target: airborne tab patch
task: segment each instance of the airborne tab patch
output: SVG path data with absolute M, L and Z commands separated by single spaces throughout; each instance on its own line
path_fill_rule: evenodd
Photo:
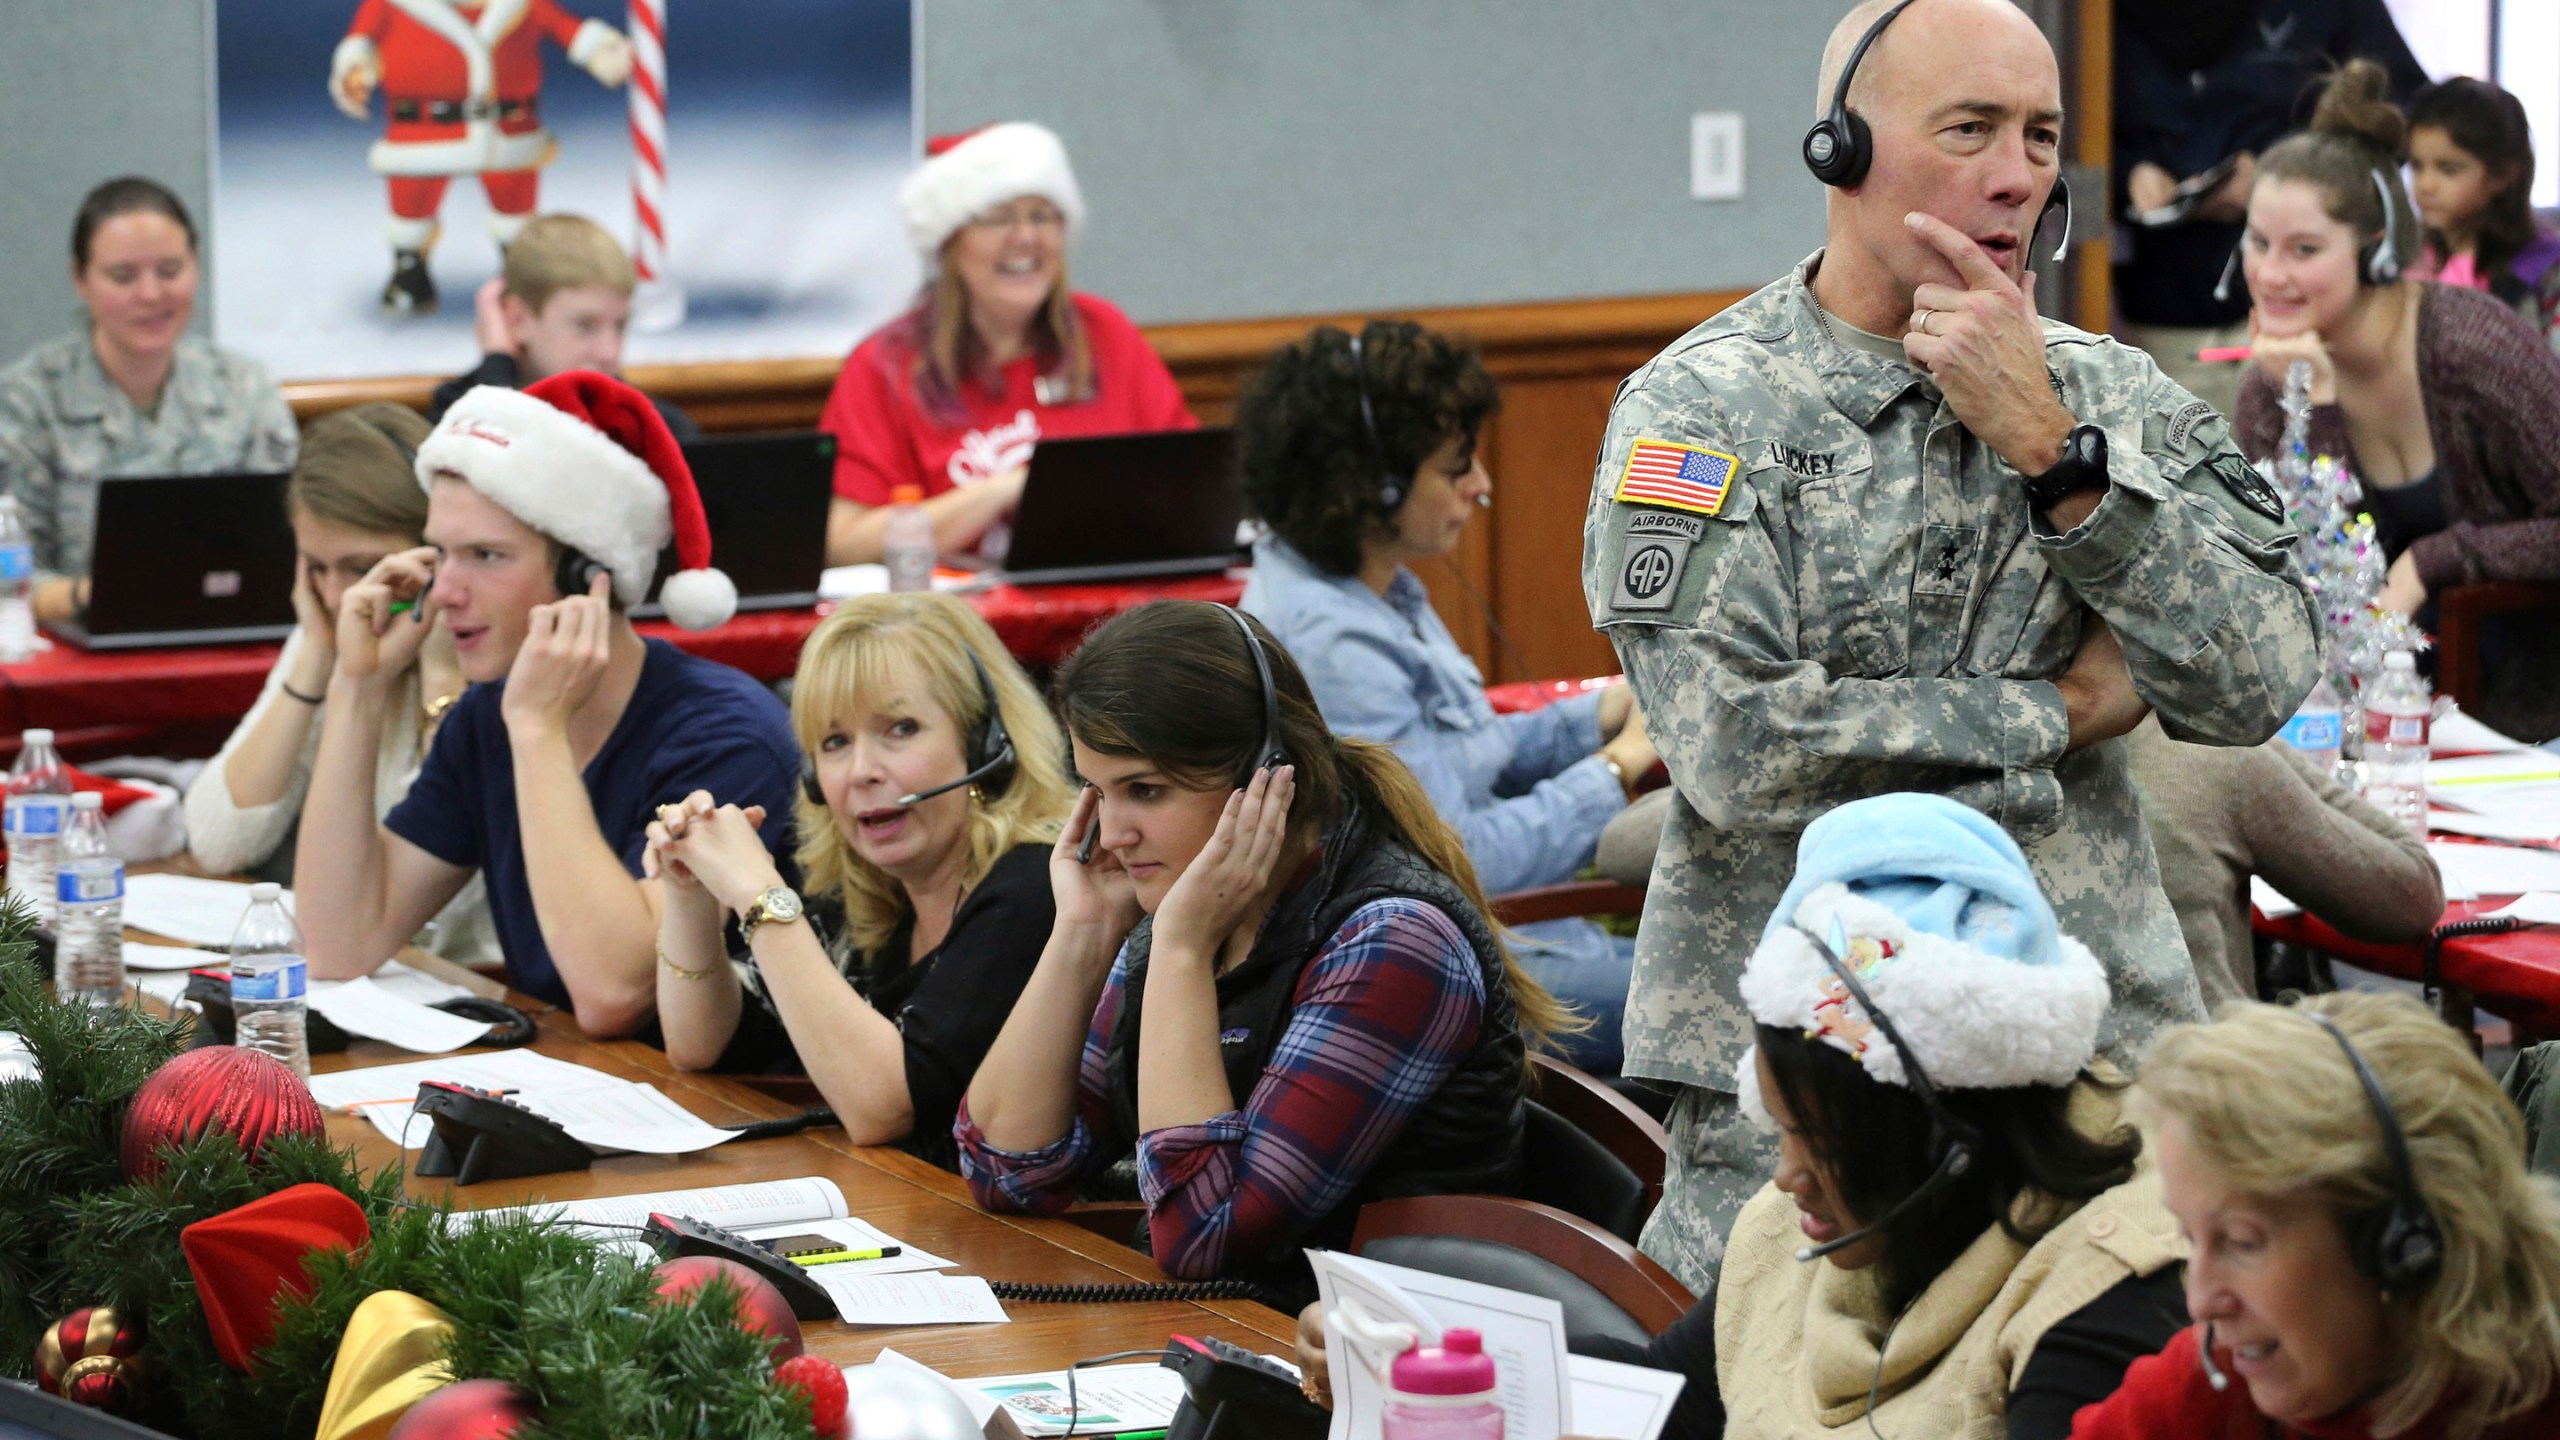
M 1640 437 L 1633 442 L 1613 498 L 1622 503 L 1668 507 L 1713 517 L 1721 508 L 1738 464 L 1735 456 L 1702 447 Z

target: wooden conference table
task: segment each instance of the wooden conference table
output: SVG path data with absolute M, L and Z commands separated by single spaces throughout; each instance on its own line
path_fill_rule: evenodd
M 455 1187 L 447 1180 L 409 1177 L 406 1193 L 417 1199 L 449 1199 L 467 1209 L 821 1175 L 841 1187 L 852 1214 L 901 1239 L 958 1262 L 956 1273 L 1043 1284 L 1125 1284 L 1168 1279 L 1148 1258 L 1063 1220 L 988 1214 L 974 1207 L 959 1179 L 900 1151 L 849 1145 L 840 1129 L 820 1128 L 785 1137 L 736 1141 L 686 1157 L 627 1155 L 599 1159 L 591 1170 Z M 885 1345 L 954 1377 L 1062 1369 L 1072 1361 L 1120 1350 L 1161 1347 L 1169 1335 L 1215 1336 L 1265 1353 L 1292 1354 L 1294 1319 L 1244 1301 L 1085 1303 L 1004 1302 L 1009 1324 L 918 1327 L 853 1327 L 834 1320 L 802 1322 L 808 1349 L 843 1366 L 871 1362 Z M 656 1087 L 715 1126 L 794 1114 L 793 1106 L 724 1077 L 678 1072 L 657 1049 L 632 1041 L 592 1041 L 579 1034 L 571 1017 L 518 994 L 506 997 L 538 1018 L 537 1052 Z M 330 1140 L 355 1147 L 366 1166 L 392 1165 L 400 1154 L 370 1123 L 342 1112 L 327 1119 Z M 314 1057 L 314 1071 L 326 1072 L 424 1059 L 375 1041 L 357 1041 L 348 1053 Z M 488 994 L 502 993 L 494 982 L 413 952 L 403 960 Z
M 160 738 L 185 729 L 218 726 L 214 740 L 251 707 L 280 650 L 277 644 L 242 644 L 102 652 L 86 651 L 59 642 L 28 661 L 0 667 L 0 761 L 16 754 L 18 732 L 32 726 L 55 729 L 58 743 L 73 758 L 157 750 Z M 1059 663 L 1093 626 L 1151 598 L 1188 598 L 1234 603 L 1243 593 L 1242 571 L 1129 583 L 1024 587 L 1000 585 L 964 596 L 1020 661 L 1034 668 Z M 662 621 L 642 623 L 639 630 L 769 682 L 793 674 L 801 644 L 827 611 L 818 608 L 753 612 L 708 631 L 686 632 Z

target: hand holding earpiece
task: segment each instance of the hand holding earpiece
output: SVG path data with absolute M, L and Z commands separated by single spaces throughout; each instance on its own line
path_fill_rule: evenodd
M 1177 951 L 1212 961 L 1268 884 L 1285 846 L 1289 808 L 1294 795 L 1294 766 L 1281 767 L 1257 771 L 1247 786 L 1231 795 L 1213 835 L 1168 891 L 1155 916 L 1155 955 L 1160 956 Z
M 1914 211 L 1905 220 L 1917 236 L 1943 256 L 1963 282 L 1961 287 L 1931 282 L 1917 287 L 1903 348 L 1913 364 L 1931 375 L 1959 422 L 2023 475 L 2040 475 L 2060 461 L 2062 444 L 2075 422 L 2053 392 L 2034 295 L 2034 271 L 2012 280 L 1972 238 L 1933 216 Z M 2016 236 L 2021 254 L 2034 237 Z
M 1100 825 L 1099 792 L 1089 784 L 1080 791 L 1051 857 L 1050 869 L 1057 926 L 1061 929 L 1083 929 L 1110 936 L 1112 948 L 1134 927 L 1140 914 L 1130 877 L 1112 852 L 1096 843 L 1087 845 L 1089 833 Z
M 511 735 L 521 740 L 539 734 L 565 733 L 569 718 L 594 692 L 610 660 L 613 616 L 607 600 L 611 583 L 610 573 L 598 570 L 586 592 L 533 608 L 528 615 L 527 631 L 511 667 L 500 708 Z
M 339 673 L 359 682 L 385 683 L 405 672 L 415 660 L 429 628 L 413 622 L 411 611 L 427 604 L 438 551 L 424 546 L 385 557 L 341 598 L 335 633 Z

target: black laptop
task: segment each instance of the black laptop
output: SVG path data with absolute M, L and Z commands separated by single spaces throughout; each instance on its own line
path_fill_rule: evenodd
M 832 437 L 813 431 L 709 437 L 684 445 L 712 538 L 713 562 L 737 587 L 740 612 L 814 606 L 825 559 L 826 526 L 832 495 L 835 452 Z M 656 592 L 678 567 L 672 544 L 661 554 L 649 601 L 632 612 L 637 619 L 663 617 Z
M 228 473 L 191 476 L 113 477 L 99 482 L 92 562 L 92 597 L 87 616 L 47 627 L 69 643 L 92 650 L 279 640 L 297 624 L 291 596 L 297 562 L 295 543 L 283 515 L 282 473 Z
M 1237 561 L 1237 529 L 1245 510 L 1231 429 L 1205 428 L 1040 441 L 1031 460 L 1003 569 L 1003 580 L 1018 585 L 1077 583 L 1222 571 Z

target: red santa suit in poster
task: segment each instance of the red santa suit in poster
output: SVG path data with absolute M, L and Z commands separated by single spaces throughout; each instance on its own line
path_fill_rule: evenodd
M 365 120 L 376 88 L 385 96 L 386 131 L 369 149 L 369 167 L 388 180 L 394 271 L 381 299 L 388 313 L 424 313 L 438 303 L 425 259 L 438 234 L 437 213 L 452 177 L 479 175 L 491 206 L 490 232 L 504 246 L 537 211 L 539 169 L 554 157 L 557 142 L 540 117 L 544 38 L 608 88 L 623 85 L 631 73 L 631 50 L 623 34 L 600 20 L 578 18 L 554 0 L 363 0 L 331 60 L 330 93 L 341 112 Z

